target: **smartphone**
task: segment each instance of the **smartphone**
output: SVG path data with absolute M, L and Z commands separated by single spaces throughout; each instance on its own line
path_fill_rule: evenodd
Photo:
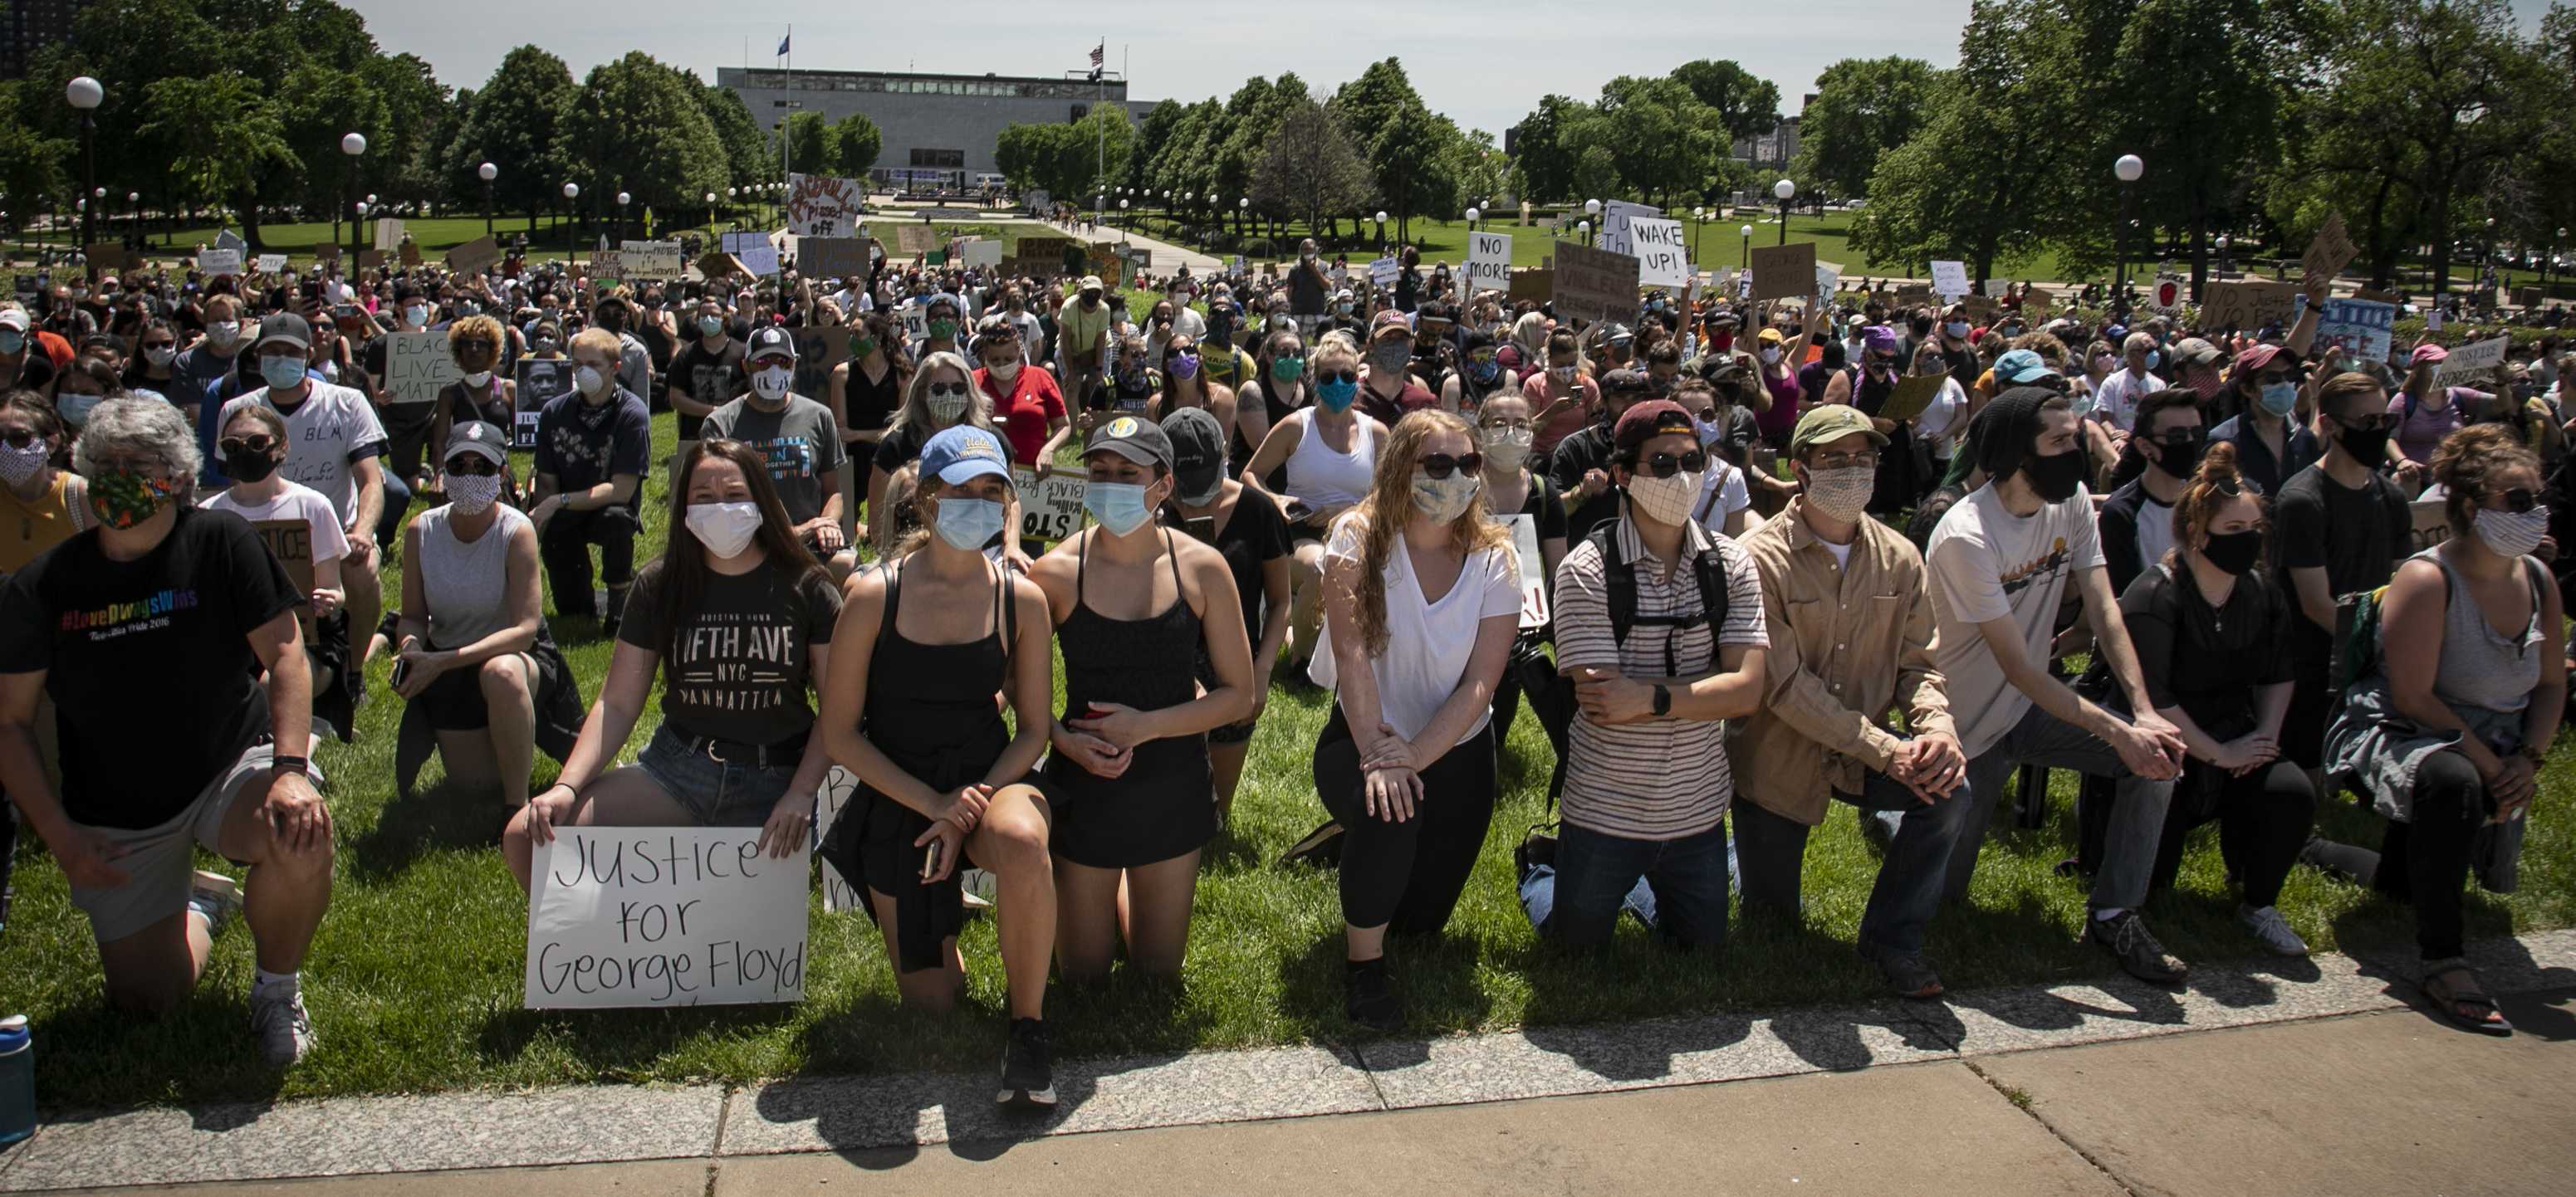
M 1302 524 L 1308 522 L 1314 513 L 1313 509 L 1302 500 L 1292 498 L 1284 509 L 1285 516 L 1290 524 Z
M 926 883 L 939 874 L 944 841 L 934 840 L 927 847 L 921 878 Z
M 410 672 L 410 659 L 398 657 L 392 667 L 389 676 L 389 685 L 398 691 L 405 685 Z
M 1185 518 L 1182 522 L 1185 533 L 1203 543 L 1213 544 L 1216 521 L 1214 515 Z

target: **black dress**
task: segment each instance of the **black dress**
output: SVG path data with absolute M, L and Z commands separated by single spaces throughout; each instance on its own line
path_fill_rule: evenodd
M 1046 790 L 1055 814 L 1051 851 L 1064 860 L 1094 868 L 1130 868 L 1167 860 L 1201 848 L 1217 831 L 1206 735 L 1157 739 L 1135 746 L 1129 768 L 1117 779 L 1098 778 L 1061 753 L 1051 756 L 1046 769 Z M 1088 541 L 1078 551 L 1076 606 L 1057 632 L 1066 672 L 1066 721 L 1083 717 L 1092 702 L 1113 702 L 1145 712 L 1182 705 L 1197 698 L 1195 667 L 1202 641 L 1201 622 L 1182 589 L 1170 532 L 1162 532 L 1177 597 L 1166 611 L 1140 620 L 1112 620 L 1089 608 L 1083 597 Z
M 1886 434 L 1888 443 L 1880 452 L 1880 462 L 1872 495 L 1865 509 L 1871 514 L 1889 514 L 1915 506 L 1919 498 L 1910 424 L 1900 419 L 1893 431 Z M 1863 414 L 1876 417 L 1895 390 L 1897 378 L 1881 379 L 1872 371 L 1862 370 L 1856 380 L 1852 403 Z

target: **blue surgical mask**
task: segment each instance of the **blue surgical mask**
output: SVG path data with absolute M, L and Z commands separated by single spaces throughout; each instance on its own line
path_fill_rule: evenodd
M 24 349 L 26 344 L 26 335 L 15 330 L 0 330 L 0 355 L 16 355 Z
M 1084 500 L 1086 511 L 1112 535 L 1125 536 L 1150 521 L 1152 510 L 1144 497 L 1147 489 L 1144 485 L 1095 482 L 1087 484 Z
M 2151 372 L 2159 368 L 2162 363 L 2161 350 L 2151 350 L 2146 357 L 2147 369 Z
M 281 390 L 293 389 L 304 380 L 306 373 L 306 363 L 298 358 L 282 356 L 268 356 L 261 359 L 260 366 L 263 379 L 270 388 Z
M 1358 387 L 1356 381 L 1324 380 L 1316 384 L 1318 402 L 1328 411 L 1337 415 L 1348 411 L 1356 401 Z
M 2297 401 L 2298 387 L 2295 383 L 2284 382 L 2264 385 L 2261 389 L 2260 402 L 2265 411 L 2277 417 L 2289 415 L 2294 409 Z
M 939 501 L 934 528 L 938 536 L 951 547 L 964 551 L 980 551 L 1004 527 L 1005 505 L 995 500 L 949 497 Z

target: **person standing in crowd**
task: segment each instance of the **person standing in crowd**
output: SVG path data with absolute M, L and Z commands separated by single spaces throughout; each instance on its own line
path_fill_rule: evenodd
M 1201 849 L 1217 830 L 1207 732 L 1241 722 L 1254 707 L 1249 641 L 1227 561 L 1216 548 L 1158 525 L 1154 517 L 1176 490 L 1171 441 L 1157 423 L 1116 415 L 1096 425 L 1087 442 L 1085 507 L 1093 523 L 1040 558 L 1029 574 L 1047 596 L 1066 670 L 1066 707 L 1055 725 L 1043 787 L 1056 817 L 1051 847 L 1058 875 L 1058 973 L 1071 982 L 1102 979 L 1123 944 L 1132 965 L 1156 976 L 1178 977 L 1184 959 Z M 1204 655 L 1215 677 L 1202 694 L 1196 666 Z
M 1643 370 L 1612 369 L 1600 379 L 1596 418 L 1559 442 L 1549 459 L 1551 481 L 1568 502 L 1567 533 L 1570 544 L 1582 541 L 1594 527 L 1617 518 L 1622 510 L 1622 494 L 1613 475 L 1613 466 L 1627 452 L 1617 444 L 1616 428 L 1627 410 L 1649 398 L 1649 381 Z M 1694 470 L 1695 483 L 1702 471 Z
M 845 547 L 841 524 L 843 501 L 839 486 L 842 441 L 829 409 L 813 399 L 792 393 L 797 350 L 788 330 L 768 325 L 752 333 L 746 352 L 750 391 L 709 413 L 702 425 L 702 435 L 742 442 L 763 457 L 794 532 L 816 559 L 829 561 Z
M 2327 379 L 2317 390 L 2314 432 L 2325 447 L 2321 458 L 2286 481 L 2273 511 L 2279 526 L 2277 561 L 2282 591 L 2291 597 L 2299 615 L 2287 633 L 2296 682 L 2280 744 L 2283 756 L 2314 771 L 2322 766 L 2324 731 L 2341 704 L 2341 695 L 2328 684 L 2338 625 L 2337 598 L 2385 585 L 2411 549 L 2411 506 L 2396 482 L 2375 467 L 2385 460 L 2398 415 L 2389 411 L 2385 391 L 2369 373 L 2344 372 Z
M 2421 465 L 2429 464 L 2440 442 L 2467 423 L 2468 412 L 2480 410 L 2495 396 L 2488 392 L 2440 383 L 2439 375 L 2449 353 L 2442 345 L 2428 343 L 2417 346 L 2409 356 L 2409 370 L 2403 388 L 2389 400 L 2388 410 L 2400 417 L 2393 438 L 2405 461 Z
M 1795 920 L 1800 911 L 1803 854 L 1809 834 L 1837 801 L 1867 812 L 1902 812 L 1862 918 L 1857 947 L 1899 997 L 1932 998 L 1944 992 L 1937 972 L 1924 958 L 1925 940 L 1970 800 L 1961 791 L 1967 769 L 1934 656 L 1935 616 L 1922 558 L 1901 533 L 1864 513 L 1887 441 L 1854 407 L 1830 406 L 1812 410 L 1799 421 L 1789 448 L 1801 495 L 1742 542 L 1760 576 L 1767 639 L 1762 700 L 1727 747 L 1740 799 L 1731 805 L 1745 911 L 1763 910 Z M 1898 735 L 1885 725 L 1889 710 L 1902 711 L 1907 735 Z
M 470 421 L 452 430 L 440 462 L 450 503 L 424 512 L 406 528 L 403 612 L 396 631 L 398 695 L 421 709 L 450 779 L 482 792 L 497 789 L 513 813 L 527 805 L 542 699 L 572 682 L 570 670 L 553 644 L 543 619 L 537 534 L 530 517 L 499 501 L 507 479 L 507 436 L 496 424 Z
M 1518 566 L 1507 533 L 1481 503 L 1481 459 L 1465 421 L 1447 412 L 1419 411 L 1406 416 L 1388 436 L 1367 494 L 1334 524 L 1325 562 L 1326 641 L 1313 659 L 1312 680 L 1335 695 L 1311 768 L 1319 797 L 1345 832 L 1339 874 L 1345 953 L 1345 1014 L 1355 1023 L 1384 1032 L 1404 1022 L 1385 959 L 1386 933 L 1431 934 L 1446 926 L 1483 844 L 1497 797 L 1491 704 L 1517 629 L 1520 606 Z
M 2135 411 L 2130 445 L 2148 462 L 2148 468 L 2110 494 L 2099 511 L 2097 528 L 2110 586 L 2124 596 L 2137 576 L 2161 562 L 2175 543 L 2174 508 L 2195 475 L 2209 443 L 2197 395 L 2185 388 L 2168 388 L 2140 398 Z
M 496 373 L 501 348 L 502 328 L 499 320 L 479 315 L 458 320 L 448 326 L 447 352 L 461 373 L 458 381 L 440 387 L 427 443 L 438 447 L 447 445 L 455 427 L 480 420 L 506 429 L 515 426 L 517 391 L 515 382 Z
M 347 549 L 341 570 L 351 637 L 351 659 L 363 661 L 363 646 L 353 638 L 372 633 L 382 609 L 377 537 L 385 531 L 386 479 L 382 458 L 388 441 L 371 402 L 357 391 L 309 377 L 310 325 L 302 317 L 280 312 L 263 319 L 253 347 L 266 386 L 228 401 L 220 413 L 218 427 L 229 427 L 234 413 L 246 406 L 265 406 L 282 417 L 287 427 L 287 456 L 281 472 L 330 499 L 342 525 Z
M 79 474 L 56 467 L 71 438 L 51 404 L 33 392 L 20 390 L 0 399 L 0 580 L 24 568 L 37 557 L 89 525 L 85 482 Z
M 2278 896 L 2313 822 L 2317 794 L 2303 769 L 2280 754 L 2280 738 L 2293 687 L 2287 637 L 2291 615 L 2287 601 L 2262 570 L 2267 531 L 2261 495 L 2236 474 L 2234 445 L 2217 445 L 2202 459 L 2169 516 L 2173 544 L 2124 590 L 2121 606 L 2154 711 L 2174 726 L 2190 753 L 2170 802 L 2150 889 L 2172 886 L 2191 830 L 2210 821 L 2220 822 L 2222 854 L 2243 893 L 2236 917 L 2268 951 L 2291 957 L 2309 950 L 2277 908 Z
M 2389 824 L 2380 853 L 2321 842 L 2309 845 L 2309 860 L 2414 906 L 2424 993 L 2446 1019 L 2469 1029 L 2500 1036 L 2513 1030 L 2464 957 L 2462 888 L 2474 862 L 2488 888 L 2509 889 L 2539 771 L 2564 713 L 2567 680 L 2561 601 L 2546 565 L 2531 555 L 2546 534 L 2549 515 L 2538 460 L 2504 428 L 2484 424 L 2451 434 L 2431 457 L 2434 479 L 2443 487 L 2448 539 L 2400 564 L 2379 608 L 2373 665 L 2351 685 L 2326 739 L 2327 770 L 2367 794 Z
M 121 398 L 100 405 L 72 452 L 96 526 L 64 541 L 0 584 L 0 785 L 64 870 L 72 902 L 89 917 L 111 1005 L 150 1015 L 173 1011 L 196 989 L 222 923 L 240 908 L 255 942 L 250 1019 L 265 1063 L 280 1068 L 300 1060 L 316 1040 L 300 989 L 300 969 L 329 902 L 334 854 L 331 816 L 315 787 L 309 755 L 309 678 L 296 614 L 305 601 L 259 537 L 237 516 L 195 509 L 187 500 L 200 467 L 193 430 L 174 407 L 159 401 Z M 134 699 L 138 683 L 189 696 L 194 716 L 157 729 L 149 751 L 136 751 Z M 250 869 L 237 907 L 226 890 L 197 887 L 191 856 L 199 845 Z M 47 780 L 34 725 L 40 695 L 54 703 L 62 753 L 61 790 Z
M 1027 346 L 1014 323 L 996 321 L 977 334 L 972 343 L 979 367 L 973 374 L 984 408 L 989 409 L 1012 451 L 1015 464 L 1032 468 L 1041 479 L 1053 473 L 1055 452 L 1072 433 L 1063 395 L 1055 378 L 1044 367 L 1031 365 Z
M 832 637 L 842 646 L 823 692 L 821 725 L 828 754 L 857 776 L 861 789 L 833 826 L 822 854 L 866 893 L 905 1004 L 944 1012 L 954 1007 L 966 983 L 956 938 L 965 921 L 958 872 L 969 864 L 994 874 L 1010 1030 L 998 1097 L 1004 1105 L 1044 1108 L 1055 1104 L 1043 1003 L 1057 931 L 1057 888 L 1048 846 L 1052 809 L 1030 779 L 1049 738 L 1052 665 L 1047 599 L 1037 584 L 986 557 L 982 547 L 1004 528 L 1004 498 L 1011 492 L 1008 450 L 990 429 L 953 425 L 930 438 L 920 457 L 922 530 L 906 538 L 885 565 L 855 575 Z M 1008 704 L 1018 730 L 1006 725 L 997 694 Z
M 732 337 L 722 299 L 712 291 L 702 296 L 685 331 L 690 340 L 673 356 L 668 374 L 668 404 L 677 415 L 678 456 L 684 457 L 700 438 L 705 417 L 749 390 L 744 345 Z
M 1597 418 L 1602 400 L 1602 391 L 1572 332 L 1561 329 L 1549 334 L 1545 344 L 1546 369 L 1524 380 L 1523 390 L 1536 414 L 1533 456 L 1541 461 L 1550 461 L 1558 443 Z
M 1225 474 L 1225 431 L 1214 415 L 1202 409 L 1185 407 L 1167 414 L 1160 423 L 1172 446 L 1174 489 L 1164 508 L 1165 521 L 1214 547 L 1227 565 L 1251 650 L 1250 710 L 1242 719 L 1207 732 L 1216 812 L 1220 825 L 1229 818 L 1251 739 L 1266 703 L 1274 670 L 1288 633 L 1291 600 L 1289 527 L 1276 506 Z M 1213 655 L 1201 646 L 1197 680 L 1203 688 L 1219 686 Z
M 1614 428 L 1609 466 L 1625 500 L 1611 522 L 1574 545 L 1556 571 L 1553 609 L 1557 667 L 1574 681 L 1582 715 L 1572 725 L 1563 790 L 1563 833 L 1550 859 L 1530 868 L 1521 879 L 1521 901 L 1544 937 L 1571 947 L 1607 944 L 1622 906 L 1643 879 L 1653 895 L 1651 925 L 1663 939 L 1682 947 L 1723 945 L 1730 894 L 1725 814 L 1733 793 L 1722 722 L 1753 713 L 1763 692 L 1767 644 L 1758 571 L 1740 546 L 1691 519 L 1707 457 L 1692 419 L 1679 405 L 1659 398 L 1627 406 Z M 1608 390 L 1616 397 L 1633 370 L 1611 372 Z
M 1313 354 L 1315 404 L 1279 416 L 1239 476 L 1278 505 L 1287 522 L 1293 546 L 1291 639 L 1285 654 L 1292 677 L 1303 676 L 1314 657 L 1323 618 L 1323 566 L 1331 527 L 1338 517 L 1360 503 L 1374 488 L 1387 426 L 1353 409 L 1359 394 L 1359 374 L 1357 356 L 1336 339 L 1320 344 Z M 1285 492 L 1271 490 L 1271 472 L 1284 468 Z
M 2317 438 L 2293 419 L 2302 385 L 2298 355 L 2278 345 L 2258 344 L 2237 353 L 2226 382 L 2238 411 L 2209 432 L 2209 442 L 2233 444 L 2241 477 L 2264 495 L 2280 495 L 2282 483 L 2316 461 L 2322 452 Z
M 576 335 L 571 346 L 574 392 L 549 400 L 539 414 L 529 515 L 559 617 L 600 617 L 602 636 L 616 637 L 634 574 L 634 540 L 641 531 L 641 479 L 648 469 L 651 438 L 650 416 L 641 397 L 615 383 L 618 344 L 604 329 L 590 329 Z M 605 606 L 599 606 L 592 587 L 591 546 L 600 548 L 600 575 L 605 585 Z
M 315 634 L 303 644 L 308 655 L 313 712 L 317 721 L 328 717 L 345 725 L 354 713 L 355 685 L 347 670 L 351 636 L 343 618 L 344 595 L 341 564 L 346 552 L 345 533 L 328 498 L 280 473 L 289 451 L 287 423 L 273 410 L 264 406 L 244 406 L 231 413 L 217 442 L 231 486 L 201 500 L 200 507 L 231 512 L 256 526 L 270 520 L 299 521 L 306 525 L 308 560 L 314 588 L 306 594 Z
M 1088 410 L 1093 404 L 1093 393 L 1103 385 L 1111 344 L 1111 316 L 1104 301 L 1105 287 L 1097 275 L 1082 277 L 1073 296 L 1063 302 L 1057 312 L 1056 375 L 1067 390 L 1066 400 L 1076 408 Z
M 2158 944 L 2140 914 L 2184 745 L 2173 727 L 2154 712 L 2108 581 L 2083 480 L 2086 462 L 2066 397 L 2042 387 L 2015 387 L 1987 404 L 1976 440 L 1986 483 L 1952 506 L 1934 529 L 1926 555 L 1937 623 L 1938 664 L 1956 711 L 1970 713 L 1959 729 L 1972 805 L 1953 851 L 1944 892 L 1949 901 L 1963 900 L 2004 778 L 2020 765 L 2035 763 L 2117 778 L 2104 864 L 2092 885 L 2086 934 L 2141 980 L 2172 984 L 2189 971 Z M 2135 714 L 2123 718 L 2078 695 L 2047 670 L 2061 598 L 2074 583 L 2097 647 Z
M 601 691 L 556 781 L 512 817 L 504 836 L 504 857 L 524 891 L 537 853 L 564 826 L 761 826 L 759 848 L 778 860 L 808 852 L 815 797 L 831 759 L 809 743 L 815 720 L 806 696 L 814 678 L 828 676 L 830 643 L 843 598 L 794 534 L 759 454 L 739 442 L 708 437 L 682 456 L 683 487 L 672 495 L 666 552 L 641 572 Z M 633 766 L 612 767 L 641 716 L 657 670 L 663 674 L 662 722 Z

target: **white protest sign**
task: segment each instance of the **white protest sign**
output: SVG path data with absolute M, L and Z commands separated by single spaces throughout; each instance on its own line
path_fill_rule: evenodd
M 1540 552 L 1534 517 L 1516 513 L 1504 518 L 1510 527 L 1517 554 L 1522 602 L 1519 626 L 1526 630 L 1545 626 L 1550 619 L 1544 576 L 1544 562 Z
M 1004 246 L 1000 240 L 978 239 L 963 245 L 962 262 L 966 267 L 988 268 L 998 268 L 1002 259 Z
M 1373 284 L 1381 288 L 1393 287 L 1401 272 L 1401 263 L 1397 258 L 1389 256 L 1373 260 L 1368 265 L 1368 277 Z
M 1512 236 L 1500 233 L 1471 232 L 1463 279 L 1465 296 L 1471 298 L 1481 290 L 1509 291 Z
M 1647 287 L 1682 287 L 1688 285 L 1690 269 L 1680 221 L 1670 219 L 1635 217 L 1629 223 L 1629 238 L 1639 265 L 1639 285 Z
M 199 254 L 198 261 L 199 269 L 209 277 L 232 275 L 236 276 L 242 274 L 243 256 L 239 250 L 217 250 L 211 249 Z
M 2326 300 L 2315 334 L 2315 342 L 2369 361 L 2386 362 L 2392 347 L 2396 307 L 2390 303 L 2337 297 Z
M 288 261 L 288 255 L 281 253 L 260 254 L 256 260 L 256 268 L 263 273 L 274 274 L 284 270 Z
M 813 826 L 813 847 L 817 850 L 825 910 L 831 913 L 866 908 L 854 882 L 841 876 L 839 869 L 819 856 L 819 850 L 843 815 L 859 818 L 850 810 L 860 802 L 859 784 L 855 776 L 836 764 L 830 768 L 817 794 L 817 811 Z
M 683 273 L 683 257 L 681 244 L 675 240 L 662 241 L 623 241 L 619 247 L 620 271 L 618 277 L 625 281 L 679 279 Z
M 764 242 L 737 252 L 736 256 L 756 277 L 777 274 L 780 268 L 779 262 L 780 256 L 777 246 Z
M 1933 291 L 1945 299 L 1955 299 L 1969 295 L 1970 289 L 1963 261 L 1931 261 Z
M 392 405 L 426 404 L 435 402 L 442 387 L 461 379 L 461 372 L 448 352 L 446 331 L 396 332 L 386 334 L 389 348 L 386 387 Z
M 828 237 L 852 235 L 865 208 L 866 187 L 862 181 L 834 177 L 791 173 L 788 177 L 788 195 L 785 206 L 789 232 L 799 236 L 807 235 Z
M 2504 363 L 2509 343 L 2509 337 L 2500 336 L 2452 349 L 2438 371 L 2439 379 L 2447 384 L 2454 377 L 2494 369 Z
M 808 855 L 802 848 L 782 860 L 759 850 L 760 828 L 624 828 L 564 826 L 536 866 L 530 909 L 523 1003 L 530 1009 L 683 1006 L 801 1001 L 806 957 Z
M 776 247 L 770 233 L 758 230 L 727 231 L 721 235 L 720 247 L 724 252 L 739 256 L 756 247 Z
M 1820 312 L 1829 306 L 1839 286 L 1841 267 L 1837 264 L 1819 262 L 1815 267 L 1816 299 L 1816 310 Z
M 1023 509 L 1022 538 L 1046 541 L 1060 541 L 1072 535 L 1085 523 L 1086 479 L 1080 475 L 1072 475 L 1059 470 L 1040 480 L 1032 468 L 1013 467 L 1012 478 Z
M 1988 298 L 2002 298 L 2009 293 L 2011 285 L 2009 279 L 1993 278 L 1985 281 L 1983 293 Z
M 1638 218 L 1662 216 L 1661 208 L 1612 199 L 1604 203 L 1596 247 L 1613 252 L 1634 256 L 1635 251 L 1631 242 L 1631 222 Z
M 238 254 L 246 253 L 249 248 L 247 241 L 237 233 L 228 228 L 219 232 L 213 242 L 213 248 L 220 251 L 228 251 Z
M 398 218 L 378 218 L 375 222 L 373 247 L 379 251 L 389 252 L 398 247 L 405 230 L 404 220 Z

